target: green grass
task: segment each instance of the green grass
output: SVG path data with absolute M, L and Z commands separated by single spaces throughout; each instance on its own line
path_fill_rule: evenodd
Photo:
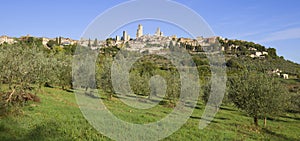
M 43 88 L 43 94 L 39 94 L 42 101 L 41 103 L 29 103 L 29 105 L 23 108 L 23 114 L 18 116 L 13 116 L 1 117 L 0 122 L 0 140 L 51 140 L 110 140 L 110 139 L 100 134 L 86 121 L 78 107 L 73 93 L 71 93 L 55 89 L 47 88 Z M 187 123 L 179 130 L 164 140 L 248 140 L 300 140 L 300 114 L 286 114 L 274 119 L 269 119 L 267 128 L 255 128 L 252 124 L 252 118 L 248 117 L 242 112 L 239 111 L 232 106 L 223 106 L 209 126 L 203 130 L 198 129 L 198 125 L 205 105 L 199 103 Z M 149 110 L 139 110 L 127 106 L 117 99 L 113 99 L 112 101 L 104 100 L 104 102 L 109 110 L 113 112 L 120 119 L 134 123 L 148 123 L 156 121 L 164 117 L 173 110 L 166 106 L 159 105 Z M 260 120 L 260 125 L 262 126 L 262 120 Z

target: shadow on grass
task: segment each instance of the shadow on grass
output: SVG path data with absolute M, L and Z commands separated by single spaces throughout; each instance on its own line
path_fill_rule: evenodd
M 159 103 L 163 101 L 164 101 L 163 97 L 156 96 L 152 97 L 149 99 L 148 97 L 144 97 L 137 95 L 115 95 L 114 97 L 119 99 L 130 100 L 135 100 L 139 102 L 146 103 Z M 162 103 L 161 105 L 163 105 Z
M 194 116 L 190 116 L 191 119 L 195 119 L 202 120 L 200 119 L 208 121 L 210 120 L 203 118 Z M 217 121 L 213 120 L 209 122 L 213 123 L 219 123 Z
M 220 107 L 220 110 L 232 111 L 236 111 L 236 110 L 225 107 Z
M 195 105 L 195 109 L 199 109 L 200 110 L 204 108 L 201 108 L 201 107 L 197 105 L 196 107 Z
M 215 119 L 224 120 L 231 120 L 229 118 L 219 117 L 215 117 Z
M 277 133 L 265 128 L 262 128 L 262 130 L 263 132 L 272 136 L 274 136 L 280 138 L 280 140 L 289 141 L 295 141 L 300 139 L 291 138 L 288 138 L 287 136 L 280 134 Z
M 51 139 L 56 140 L 60 138 L 64 140 L 71 140 L 71 138 L 66 137 L 66 136 L 63 132 L 58 130 L 60 127 L 61 126 L 57 123 L 53 121 L 49 122 L 43 123 L 40 125 L 39 125 L 32 130 L 28 133 L 24 140 L 31 140 L 38 141 L 47 140 Z
M 300 120 L 300 118 L 298 117 L 285 116 L 281 116 L 282 118 L 286 118 L 296 120 Z
M 267 120 L 271 121 L 282 122 L 290 122 L 292 121 L 288 121 L 277 118 L 270 118 L 270 116 Z M 286 118 L 286 117 L 285 116 L 285 118 Z
M 65 89 L 65 91 L 70 93 L 74 93 L 74 90 L 70 89 Z
M 26 132 L 26 129 L 22 128 L 16 123 L 10 120 L 7 120 L 7 123 L 3 124 L 4 123 L 0 123 L 0 140 L 3 141 L 34 141 L 53 140 L 73 140 L 70 138 L 66 137 L 66 134 L 61 131 L 57 130 L 60 128 L 60 125 L 54 121 L 50 122 L 40 123 L 42 124 L 38 125 L 27 133 L 25 134 L 20 133 L 23 132 L 21 131 Z
M 100 99 L 100 97 L 99 96 L 95 96 L 93 93 L 89 92 L 84 92 L 84 95 L 94 99 Z

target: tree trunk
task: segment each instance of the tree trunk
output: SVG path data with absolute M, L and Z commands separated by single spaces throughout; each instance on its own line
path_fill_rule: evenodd
M 113 96 L 114 95 L 110 94 L 109 99 L 110 100 L 112 100 Z
M 15 93 L 15 89 L 13 89 L 13 90 L 10 94 L 7 100 L 5 101 L 8 103 L 13 100 L 10 99 L 12 99 L 12 95 Z
M 254 120 L 255 127 L 256 126 L 258 126 L 258 119 L 255 115 Z
M 267 125 L 267 117 L 264 117 L 264 127 L 268 126 Z

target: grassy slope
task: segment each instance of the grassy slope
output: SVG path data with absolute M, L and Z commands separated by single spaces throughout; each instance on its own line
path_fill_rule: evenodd
M 0 139 L 3 140 L 109 140 L 109 139 L 100 134 L 85 120 L 77 106 L 75 96 L 71 93 L 49 88 L 44 88 L 44 94 L 40 96 L 43 102 L 39 104 L 32 104 L 23 109 L 24 113 L 22 116 L 16 116 L 2 117 L 0 120 Z M 198 129 L 199 120 L 203 111 L 204 105 L 199 104 L 191 117 L 183 127 L 165 140 L 300 140 L 300 114 L 287 114 L 281 117 L 268 121 L 268 127 L 263 129 L 257 129 L 252 126 L 252 119 L 248 117 L 243 113 L 230 106 L 225 106 L 219 111 L 214 120 L 208 127 L 203 130 Z M 108 108 L 121 119 L 137 123 L 152 122 L 162 118 L 169 113 L 172 109 L 162 106 L 154 107 L 151 111 L 133 109 L 123 104 L 117 100 L 105 101 Z M 262 121 L 259 122 L 262 126 Z

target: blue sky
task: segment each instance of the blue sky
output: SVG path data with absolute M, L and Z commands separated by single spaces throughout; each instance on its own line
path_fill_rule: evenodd
M 290 60 L 300 63 L 300 51 L 299 47 L 300 37 L 300 13 L 299 8 L 300 4 L 300 0 L 209 0 L 175 0 L 175 1 L 187 6 L 203 17 L 215 33 L 217 35 L 233 39 L 239 39 L 251 41 L 270 47 L 276 48 L 279 54 Z M 0 35 L 6 35 L 16 37 L 29 34 L 34 36 L 43 37 L 54 37 L 59 36 L 70 37 L 78 40 L 87 27 L 99 14 L 116 5 L 127 1 L 121 0 L 33 0 L 8 0 L 1 2 L 0 9 Z M 179 34 L 177 36 L 186 36 L 183 31 L 177 30 L 173 27 L 169 27 L 165 24 L 161 24 L 161 29 L 167 35 Z M 153 34 L 157 27 L 146 23 L 144 26 L 146 33 Z M 133 23 L 128 30 L 129 34 L 134 38 L 136 29 L 131 29 L 138 23 Z M 115 34 L 121 34 L 118 30 Z M 121 12 L 119 16 L 124 16 Z

